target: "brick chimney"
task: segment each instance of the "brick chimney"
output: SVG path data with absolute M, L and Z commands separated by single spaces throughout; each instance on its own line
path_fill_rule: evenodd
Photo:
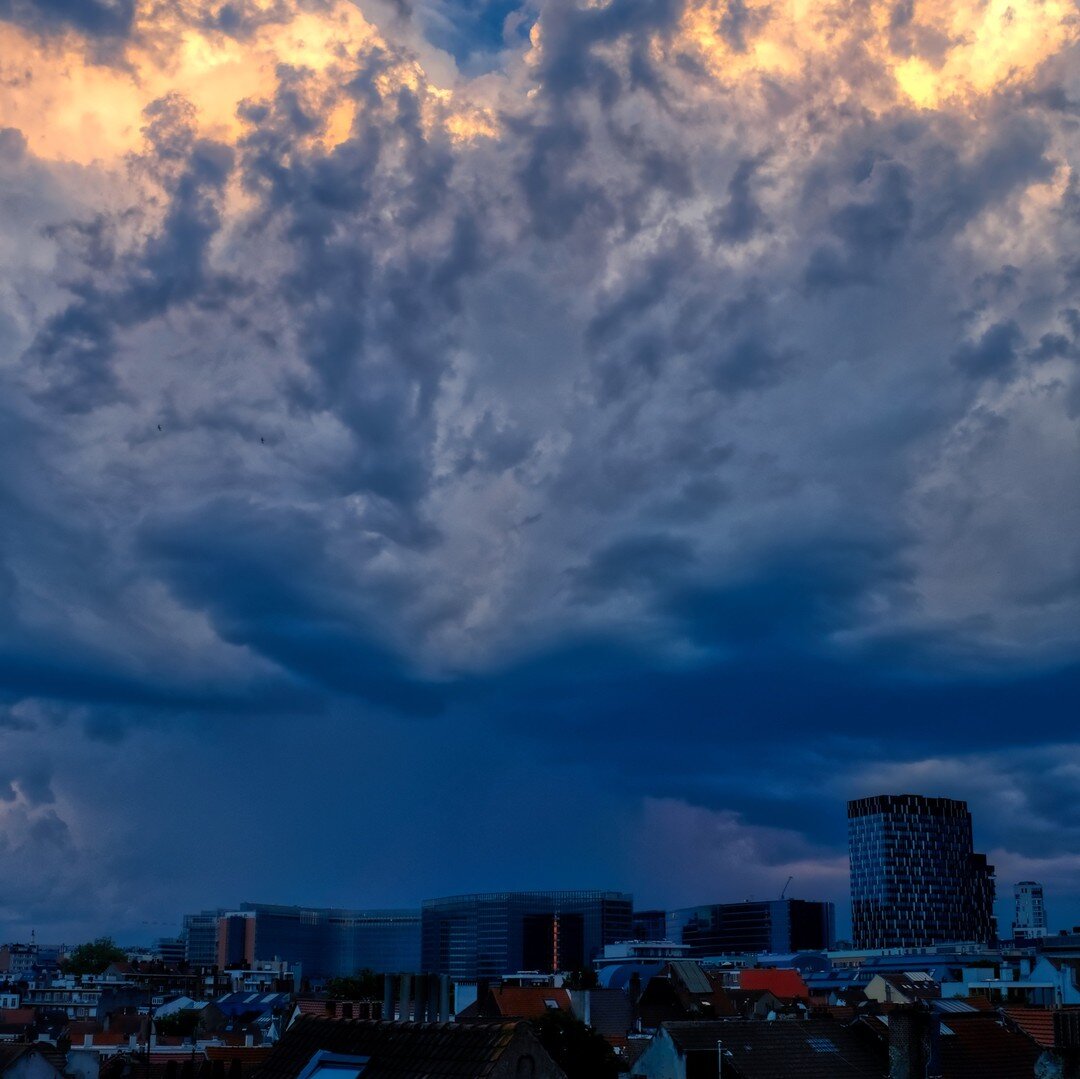
M 941 1079 L 939 1056 L 940 1020 L 934 1012 L 921 1004 L 903 1007 L 897 1007 L 888 1012 L 889 1042 L 889 1079 Z

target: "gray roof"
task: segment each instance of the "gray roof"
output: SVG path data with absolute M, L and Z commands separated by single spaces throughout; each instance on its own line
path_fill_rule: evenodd
M 688 991 L 695 994 L 709 994 L 713 993 L 713 987 L 698 963 L 691 960 L 678 960 L 670 962 L 669 966 L 674 975 L 683 983 Z

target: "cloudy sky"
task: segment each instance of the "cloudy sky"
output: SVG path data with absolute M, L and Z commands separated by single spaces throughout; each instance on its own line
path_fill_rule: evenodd
M 643 906 L 774 896 L 792 874 L 792 895 L 847 899 L 845 798 L 891 790 L 967 797 L 1005 895 L 1018 878 L 1042 879 L 1056 927 L 1080 920 L 1080 24 L 1069 0 L 41 0 L 0 0 L 0 880 L 0 937 L 69 940 L 103 930 L 135 941 L 169 933 L 184 911 L 249 899 L 349 906 L 412 905 L 426 895 L 500 887 L 597 886 L 631 889 Z

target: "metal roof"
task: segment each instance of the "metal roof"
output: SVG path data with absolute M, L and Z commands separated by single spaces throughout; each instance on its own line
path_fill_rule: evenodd
M 713 987 L 699 965 L 695 961 L 685 960 L 676 960 L 669 963 L 671 970 L 685 986 L 688 991 L 695 994 L 709 994 L 713 993 Z

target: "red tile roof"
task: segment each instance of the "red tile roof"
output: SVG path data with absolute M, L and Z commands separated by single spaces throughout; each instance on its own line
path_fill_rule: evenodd
M 1044 1048 L 1053 1048 L 1055 1043 L 1054 1026 L 1054 1013 L 1053 1009 L 1018 1006 L 1006 1006 L 1003 1010 L 1008 1019 L 1038 1045 Z
M 479 1009 L 481 1015 L 491 1017 L 530 1019 L 541 1017 L 551 1010 L 571 1011 L 571 1002 L 569 992 L 564 988 L 501 986 L 490 990 Z
M 32 1024 L 37 1016 L 34 1008 L 16 1008 L 14 1009 L 0 1009 L 0 1023 L 13 1025 L 22 1024 Z
M 952 1033 L 942 1033 L 940 1040 L 940 1061 L 944 1079 L 987 1079 L 990 1075 L 997 1079 L 1030 1079 L 1035 1073 L 1035 1064 L 1041 1050 L 1022 1034 L 1007 1029 L 992 1016 L 972 1013 L 967 1015 L 951 1014 L 943 1017 L 943 1022 Z
M 797 970 L 784 968 L 762 968 L 760 969 L 746 969 L 739 972 L 740 988 L 744 990 L 768 990 L 781 1000 L 789 1000 L 796 999 L 809 1000 L 809 990 Z
M 130 1038 L 121 1031 L 97 1031 L 92 1034 L 94 1045 L 105 1046 L 127 1044 Z
M 211 1061 L 220 1060 L 229 1061 L 238 1060 L 244 1065 L 262 1064 L 269 1056 L 272 1050 L 271 1046 L 240 1047 L 226 1046 L 206 1046 L 204 1050 L 206 1058 Z

